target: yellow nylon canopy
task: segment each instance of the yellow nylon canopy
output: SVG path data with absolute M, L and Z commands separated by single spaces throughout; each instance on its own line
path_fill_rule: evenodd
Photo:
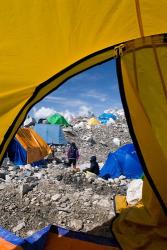
M 27 163 L 31 163 L 44 159 L 44 157 L 52 153 L 52 152 L 50 148 L 44 140 L 31 128 L 20 128 L 15 136 L 17 140 L 23 147 L 26 151 L 27 153 Z
M 36 0 L 22 1 L 23 0 L 12 1 L 6 0 L 1 3 L 0 12 L 0 28 L 1 32 L 0 51 L 0 101 L 1 105 L 0 112 L 1 125 L 0 130 L 0 157 L 2 157 L 7 145 L 23 120 L 29 108 L 36 102 L 66 79 L 80 71 L 114 56 L 110 49 L 102 51 L 101 50 L 122 42 L 144 36 L 152 35 L 160 33 L 165 33 L 167 29 L 166 25 L 167 21 L 166 9 L 167 5 L 167 1 L 137 1 L 125 0 L 127 1 L 107 0 L 102 1 L 94 0 L 89 1 L 81 0 Z M 86 60 L 78 61 L 99 51 L 101 52 L 92 59 L 89 56 Z
M 99 125 L 101 123 L 95 118 L 93 117 L 88 120 L 88 125 L 92 126 Z
M 115 234 L 124 250 L 135 249 L 146 249 L 150 250 L 163 249 L 167 249 L 167 218 L 158 201 L 157 196 L 164 209 L 167 207 L 167 194 L 166 190 L 167 184 L 167 139 L 166 135 L 167 119 L 167 90 L 166 92 L 167 73 L 166 69 L 167 63 L 167 44 L 164 36 L 155 36 L 129 42 L 126 47 L 126 51 L 120 59 L 121 65 L 122 81 L 128 108 L 136 139 L 146 165 L 146 167 L 143 161 L 143 166 L 157 198 L 144 179 L 143 196 L 143 207 L 137 208 L 125 209 L 114 223 L 113 227 Z
M 166 68 L 167 64 L 167 43 L 163 43 L 163 37 L 152 38 L 148 38 L 143 41 L 137 41 L 133 42 L 133 50 L 127 51 L 121 59 L 123 79 L 126 96 L 134 131 L 143 156 L 147 164 L 147 168 L 150 173 L 159 192 L 166 206 L 167 206 L 167 194 L 166 190 L 167 176 L 167 138 L 166 134 L 167 122 L 166 118 L 167 116 L 167 72 Z M 128 46 L 131 47 L 132 43 Z M 143 48 L 141 47 L 143 42 Z M 135 46 L 137 50 L 134 50 Z
M 146 48 L 144 37 L 167 33 L 167 1 L 133 0 L 100 0 L 31 0 L 25 1 L 21 0 L 13 1 L 7 0 L 1 2 L 0 11 L 0 28 L 1 32 L 0 51 L 0 156 L 1 161 L 10 141 L 23 121 L 29 109 L 46 95 L 72 76 L 92 66 L 114 57 L 117 53 L 115 46 L 125 42 L 127 47 L 130 46 L 131 51 L 121 57 L 121 65 L 124 91 L 135 136 L 143 158 L 145 162 L 145 172 L 151 183 L 161 204 L 166 208 L 167 201 L 166 190 L 166 167 L 167 163 L 165 130 L 166 126 L 166 63 L 166 50 L 165 43 L 161 40 L 159 48 Z M 155 206 L 157 213 L 151 213 L 151 206 L 148 206 L 145 198 L 145 207 L 153 220 L 155 226 L 161 227 L 161 223 L 164 215 L 157 200 Z M 122 242 L 124 249 L 130 249 L 127 242 L 118 231 L 120 221 L 116 221 L 115 233 Z M 143 37 L 141 46 L 143 50 L 126 42 Z M 137 224 L 143 224 L 137 214 Z M 165 249 L 163 243 L 156 249 Z M 164 222 L 164 232 L 166 233 L 166 222 Z M 128 232 L 125 222 L 124 232 Z M 139 72 L 134 73 L 136 66 Z M 144 194 L 152 192 L 144 190 Z M 149 249 L 155 249 L 153 244 Z M 163 232 L 160 237 L 163 238 Z M 134 244 L 135 248 L 139 246 Z

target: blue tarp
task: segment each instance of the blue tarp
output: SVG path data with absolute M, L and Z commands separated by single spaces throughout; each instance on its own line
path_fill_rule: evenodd
M 73 249 L 73 240 L 74 242 L 74 247 L 76 250 L 76 240 L 79 241 L 87 242 L 87 244 L 92 243 L 96 244 L 100 246 L 108 246 L 112 248 L 112 249 L 119 246 L 118 245 L 114 238 L 106 238 L 101 236 L 97 236 L 89 234 L 82 232 L 78 232 L 72 231 L 67 229 L 52 225 L 48 225 L 48 226 L 35 233 L 31 236 L 26 238 L 21 238 L 1 227 L 0 228 L 0 239 L 4 239 L 4 243 L 1 243 L 1 249 L 8 249 L 10 248 L 6 248 L 5 242 L 13 244 L 13 249 L 20 247 L 19 249 L 28 250 L 44 250 L 45 248 L 50 249 Z M 66 238 L 64 245 L 62 241 L 62 246 L 58 247 L 57 245 L 58 241 L 57 240 L 60 236 Z
M 143 176 L 143 172 L 142 167 L 140 163 L 135 149 L 133 144 L 127 144 L 118 149 L 117 151 L 113 153 L 109 153 L 108 157 L 104 165 L 100 171 L 100 177 L 102 177 L 106 179 L 111 178 L 116 178 L 120 176 L 121 175 L 123 175 L 130 179 L 140 178 Z
M 8 148 L 7 153 L 8 151 L 8 156 L 10 160 L 11 161 L 17 166 L 22 165 L 26 165 L 27 163 L 27 153 L 26 151 L 22 146 L 17 140 L 17 139 L 14 138 L 11 142 Z
M 34 130 L 47 142 L 45 143 L 50 144 L 63 145 L 67 144 L 67 141 L 64 136 L 62 129 L 59 125 L 45 124 L 36 124 L 34 128 Z
M 101 114 L 98 118 L 102 124 L 106 124 L 109 120 L 111 117 L 114 121 L 115 120 L 117 119 L 116 115 L 112 114 L 105 113 Z

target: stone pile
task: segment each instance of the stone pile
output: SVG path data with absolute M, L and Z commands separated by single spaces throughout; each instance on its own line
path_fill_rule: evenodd
M 80 155 L 79 164 L 82 164 L 86 162 L 89 162 L 89 160 L 92 155 L 96 155 L 99 162 L 104 162 L 106 159 L 109 152 L 117 150 L 119 147 L 125 144 L 130 143 L 132 142 L 126 121 L 124 117 L 122 117 L 116 121 L 112 124 L 105 126 L 107 125 L 103 125 L 93 126 L 91 127 L 87 126 L 87 122 L 84 117 L 83 121 L 81 119 L 77 121 L 75 121 L 75 124 L 83 122 L 82 123 L 85 124 L 81 127 L 76 127 L 76 129 L 74 125 L 73 131 L 70 131 L 65 129 L 64 133 L 65 133 L 67 140 L 71 142 L 74 141 L 78 147 L 80 151 Z M 119 144 L 115 143 L 114 139 L 118 139 L 116 140 L 121 142 Z M 58 156 L 60 156 L 59 153 Z M 65 156 L 67 155 L 62 155 Z
M 88 176 L 83 172 L 77 172 L 70 168 L 66 168 L 62 165 L 49 164 L 45 169 L 35 168 L 28 165 L 20 169 L 10 165 L 2 167 L 0 174 L 1 178 L 0 179 L 0 210 L 1 226 L 11 231 L 20 236 L 25 237 L 42 228 L 50 224 L 54 224 L 69 228 L 69 229 L 86 232 L 93 234 L 111 237 L 110 222 L 114 215 L 113 199 L 116 194 L 125 194 L 127 189 L 128 180 L 123 177 L 114 179 L 104 180 L 94 175 Z

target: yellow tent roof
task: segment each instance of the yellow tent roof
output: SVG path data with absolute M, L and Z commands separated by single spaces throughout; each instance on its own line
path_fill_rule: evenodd
M 100 123 L 97 119 L 93 117 L 94 118 L 90 118 L 88 121 L 88 125 L 92 126 L 93 125 L 99 125 Z
M 0 118 L 1 122 L 0 135 L 0 157 L 2 157 L 9 142 L 26 116 L 26 114 L 33 104 L 37 102 L 67 79 L 81 71 L 115 56 L 112 46 L 134 39 L 138 38 L 167 32 L 167 20 L 166 9 L 167 5 L 166 1 L 137 1 L 125 0 L 127 1 L 109 0 L 102 1 L 94 0 L 89 1 L 81 0 L 77 1 L 73 0 L 66 0 L 62 1 L 56 0 L 51 0 L 47 1 L 41 0 L 36 1 L 32 0 L 26 1 L 19 0 L 14 2 L 6 1 L 1 2 L 0 28 L 1 32 L 0 53 L 1 57 L 0 64 L 0 87 L 1 103 Z

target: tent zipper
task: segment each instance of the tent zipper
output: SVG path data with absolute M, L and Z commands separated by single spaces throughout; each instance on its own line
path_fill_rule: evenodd
M 121 44 L 119 45 L 114 47 L 114 57 L 117 57 L 115 58 L 122 56 L 123 56 L 123 51 L 124 53 L 126 46 L 125 48 L 125 44 Z

